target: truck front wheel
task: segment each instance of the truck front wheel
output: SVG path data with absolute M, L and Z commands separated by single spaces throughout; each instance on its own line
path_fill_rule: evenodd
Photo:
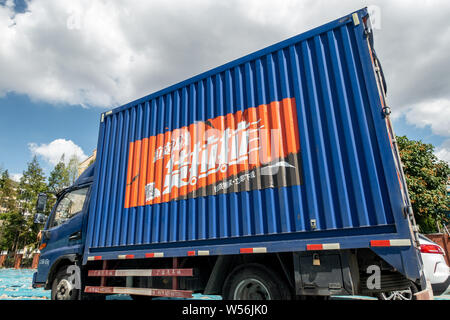
M 79 289 L 76 288 L 75 281 L 68 272 L 68 266 L 65 266 L 58 271 L 52 283 L 51 296 L 52 300 L 77 300 L 79 296 Z
M 287 300 L 291 297 L 289 289 L 285 282 L 273 271 L 261 265 L 255 264 L 242 267 L 234 271 L 226 280 L 223 291 L 223 298 L 227 300 Z

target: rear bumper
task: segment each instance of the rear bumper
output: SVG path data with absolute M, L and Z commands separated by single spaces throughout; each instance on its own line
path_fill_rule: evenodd
M 433 294 L 437 296 L 442 294 L 448 290 L 450 290 L 450 276 L 448 277 L 447 278 L 445 282 L 431 284 L 433 292 Z

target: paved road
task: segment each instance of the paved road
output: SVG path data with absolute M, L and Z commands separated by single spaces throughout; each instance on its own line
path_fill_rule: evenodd
M 19 270 L 11 269 L 0 269 L 0 300 L 50 300 L 50 292 L 41 288 L 33 289 L 31 286 L 32 276 L 35 270 L 29 269 L 23 269 Z M 341 296 L 331 298 L 337 300 L 377 300 L 375 298 L 360 296 Z M 193 294 L 193 299 L 198 300 L 220 300 L 221 296 Z M 130 300 L 131 298 L 126 295 L 115 295 L 106 297 L 109 300 Z M 450 300 L 450 291 L 448 295 L 435 297 L 436 300 Z

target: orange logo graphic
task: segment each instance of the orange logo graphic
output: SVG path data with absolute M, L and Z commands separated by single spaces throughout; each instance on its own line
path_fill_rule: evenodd
M 277 101 L 200 122 L 196 122 L 187 126 L 129 143 L 127 179 L 125 194 L 125 208 L 154 204 L 187 198 L 271 187 L 279 187 L 300 184 L 299 163 L 298 156 L 300 149 L 295 101 L 294 97 Z M 273 178 L 278 174 L 286 175 L 286 171 L 290 173 L 283 179 Z

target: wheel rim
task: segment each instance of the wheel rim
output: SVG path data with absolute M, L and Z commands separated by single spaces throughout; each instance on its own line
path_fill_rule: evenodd
M 56 300 L 71 300 L 75 292 L 73 284 L 69 281 L 65 279 L 61 279 L 57 286 L 56 291 Z
M 269 290 L 265 284 L 260 281 L 256 279 L 245 279 L 239 283 L 234 291 L 234 300 L 272 300 L 271 295 Z
M 411 288 L 408 288 L 408 289 L 396 291 L 386 292 L 387 293 L 382 293 L 382 296 L 384 300 L 412 300 L 413 294 Z

